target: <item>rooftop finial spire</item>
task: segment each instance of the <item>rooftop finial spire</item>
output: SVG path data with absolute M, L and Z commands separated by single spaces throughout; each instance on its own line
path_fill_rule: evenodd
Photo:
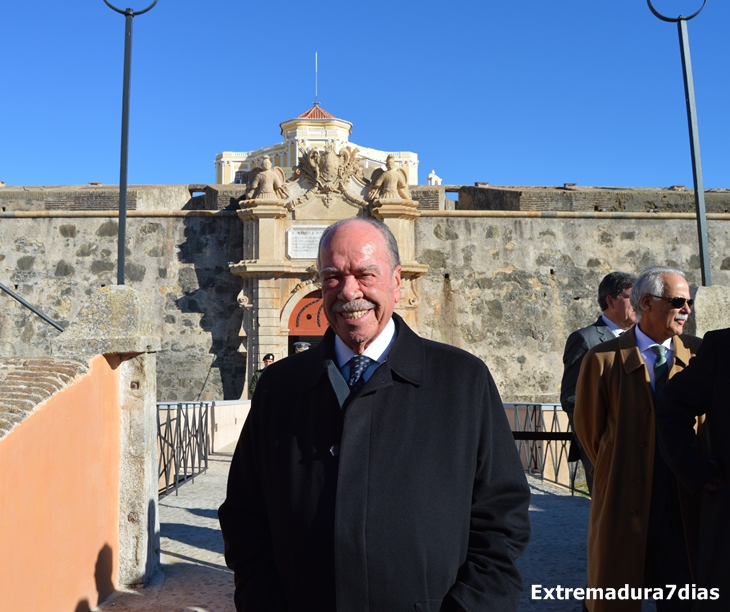
M 318 106 L 319 102 L 318 101 L 318 54 L 319 53 L 315 52 L 315 99 L 314 106 Z

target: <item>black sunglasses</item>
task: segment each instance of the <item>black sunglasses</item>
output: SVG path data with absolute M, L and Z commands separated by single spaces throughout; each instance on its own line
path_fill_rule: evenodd
M 688 299 L 681 297 L 670 297 L 660 296 L 648 294 L 655 298 L 663 300 L 670 303 L 672 307 L 676 309 L 680 309 L 687 303 L 689 307 L 692 307 L 694 303 L 694 299 Z

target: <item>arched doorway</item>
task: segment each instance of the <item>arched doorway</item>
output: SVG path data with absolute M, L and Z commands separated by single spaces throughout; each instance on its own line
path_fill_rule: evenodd
M 288 354 L 294 354 L 294 344 L 298 342 L 306 342 L 313 346 L 317 346 L 328 327 L 328 323 L 324 314 L 324 304 L 322 298 L 321 290 L 316 290 L 303 297 L 294 307 L 289 318 L 288 327 L 289 331 Z

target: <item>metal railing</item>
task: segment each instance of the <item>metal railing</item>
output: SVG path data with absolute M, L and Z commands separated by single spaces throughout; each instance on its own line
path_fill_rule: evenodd
M 58 331 L 62 332 L 65 330 L 61 326 L 39 310 L 10 289 L 4 285 L 0 283 L 0 289 L 12 297 L 22 305 L 30 310 L 46 322 L 56 328 Z
M 177 496 L 179 486 L 208 470 L 209 436 L 209 416 L 210 404 L 206 402 L 157 403 L 159 496 L 165 495 L 174 489 Z
M 560 404 L 518 403 L 506 403 L 504 404 L 523 465 L 528 473 L 541 479 L 570 489 L 571 493 L 588 494 L 587 488 L 580 481 L 576 487 L 580 462 L 568 462 L 568 455 L 572 433 L 567 417 Z

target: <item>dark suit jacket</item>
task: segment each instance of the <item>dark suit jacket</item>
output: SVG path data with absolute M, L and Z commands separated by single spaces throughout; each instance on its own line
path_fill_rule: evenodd
M 685 370 L 679 373 L 668 382 L 660 399 L 656 413 L 657 433 L 661 452 L 681 483 L 691 492 L 701 491 L 701 505 L 698 585 L 706 588 L 719 587 L 721 595 L 718 601 L 698 602 L 698 610 L 727 610 L 730 593 L 727 580 L 730 575 L 730 485 L 727 481 L 730 474 L 730 328 L 706 333 L 697 355 Z M 696 446 L 694 429 L 695 417 L 706 414 L 704 428 L 706 453 L 699 453 Z M 714 476 L 721 476 L 726 482 L 717 492 L 701 489 Z
M 577 382 L 584 356 L 592 347 L 614 338 L 614 334 L 600 316 L 596 322 L 588 326 L 572 332 L 567 339 L 563 357 L 564 369 L 561 385 L 561 392 L 560 399 L 562 408 L 568 415 L 569 422 L 573 432 L 575 428 L 573 417 Z M 593 466 L 574 433 L 568 456 L 568 461 L 576 461 L 580 458 L 584 465 L 589 491 L 592 491 L 592 477 L 590 473 Z
M 567 339 L 563 357 L 564 371 L 561 384 L 561 392 L 560 399 L 563 410 L 571 416 L 574 410 L 577 381 L 583 359 L 589 349 L 601 343 L 615 338 L 614 334 L 600 316 L 597 321 L 588 326 L 572 332 Z
M 458 605 L 470 612 L 505 612 L 517 609 L 523 585 L 515 562 L 527 545 L 529 490 L 499 395 L 487 368 L 480 360 L 459 349 L 420 338 L 395 314 L 397 337 L 386 362 L 381 364 L 354 399 L 336 366 L 333 331 L 329 330 L 319 346 L 270 365 L 260 381 L 231 466 L 226 500 L 219 510 L 227 563 L 235 572 L 235 598 L 238 611 L 430 612 L 452 610 Z

